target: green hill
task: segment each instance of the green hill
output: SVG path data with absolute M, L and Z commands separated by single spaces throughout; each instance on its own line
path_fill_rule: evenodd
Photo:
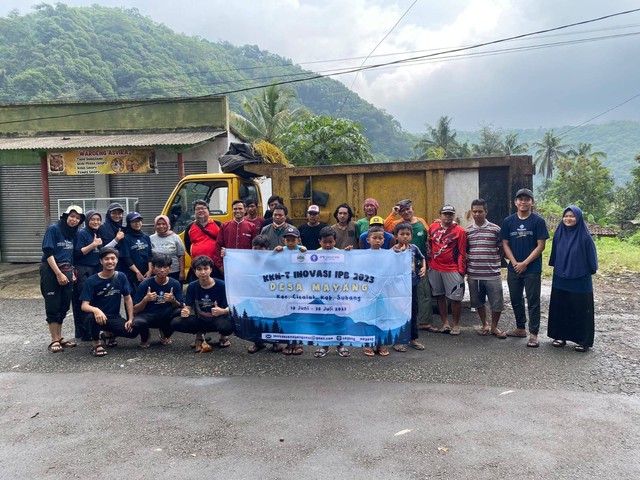
M 231 108 L 239 111 L 243 96 L 251 97 L 257 94 L 256 90 L 242 92 L 238 90 L 282 81 L 310 78 L 316 75 L 292 64 L 290 60 L 249 45 L 238 47 L 226 42 L 212 42 L 199 38 L 178 34 L 142 15 L 135 9 L 108 8 L 99 6 L 81 7 L 40 4 L 33 12 L 22 16 L 14 12 L 0 19 L 0 103 L 110 99 L 131 99 L 228 94 Z M 352 93 L 340 115 L 362 124 L 372 147 L 372 153 L 383 159 L 408 158 L 412 153 L 413 139 L 394 118 Z M 349 90 L 339 82 L 326 77 L 291 84 L 302 104 L 315 114 L 336 116 Z
M 580 143 L 590 143 L 594 152 L 598 151 L 605 152 L 608 157 L 601 162 L 611 170 L 617 185 L 622 185 L 631 179 L 631 169 L 638 165 L 634 157 L 640 153 L 640 121 L 612 121 L 604 124 L 593 124 L 585 125 L 569 132 L 564 138 L 562 144 L 575 146 Z M 517 133 L 520 143 L 527 143 L 531 146 L 535 142 L 541 141 L 545 133 L 552 129 L 556 135 L 560 134 L 571 129 L 570 125 L 558 127 L 527 129 L 504 129 L 502 134 Z M 461 142 L 467 141 L 473 143 L 478 141 L 478 132 L 457 131 L 457 139 Z M 531 147 L 527 154 L 534 155 L 536 149 Z M 542 180 L 541 175 L 536 175 L 536 183 Z

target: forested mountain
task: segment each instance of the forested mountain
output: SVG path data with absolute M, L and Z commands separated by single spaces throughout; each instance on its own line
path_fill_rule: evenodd
M 250 98 L 257 94 L 257 90 L 242 92 L 238 90 L 274 82 L 314 77 L 313 73 L 294 66 L 290 60 L 249 45 L 238 47 L 226 42 L 212 42 L 199 38 L 178 34 L 142 15 L 135 9 L 108 8 L 94 5 L 90 7 L 68 7 L 63 4 L 50 5 L 42 4 L 26 16 L 12 13 L 0 20 L 0 103 L 20 103 L 55 100 L 133 99 L 221 94 L 229 95 L 231 110 L 239 110 L 243 96 Z M 405 159 L 411 156 L 415 138 L 405 132 L 394 118 L 360 98 L 352 92 L 340 115 L 362 124 L 377 158 Z M 349 90 L 341 83 L 328 77 L 291 84 L 301 104 L 315 114 L 333 116 L 337 114 Z
M 580 143 L 591 144 L 593 152 L 603 152 L 607 154 L 607 158 L 601 160 L 604 166 L 610 169 L 617 185 L 621 185 L 630 180 L 632 176 L 630 171 L 638 165 L 634 158 L 640 153 L 640 121 L 612 121 L 604 124 L 593 124 L 585 125 L 569 132 L 572 127 L 568 126 L 550 127 L 531 129 L 510 129 L 506 128 L 501 132 L 505 135 L 511 133 L 518 134 L 519 143 L 526 143 L 530 146 L 528 154 L 534 155 L 536 149 L 533 144 L 542 140 L 546 131 L 553 130 L 555 136 L 568 132 L 563 138 L 561 143 L 575 147 Z M 478 132 L 457 131 L 457 137 L 460 142 L 468 141 L 473 144 L 479 140 Z M 543 180 L 542 176 L 536 174 L 536 180 Z

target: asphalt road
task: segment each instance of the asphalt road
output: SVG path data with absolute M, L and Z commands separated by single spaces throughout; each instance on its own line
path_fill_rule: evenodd
M 499 339 L 475 335 L 476 317 L 465 308 L 461 337 L 421 333 L 426 350 L 369 359 L 353 348 L 351 358 L 339 358 L 333 349 L 324 359 L 315 359 L 309 346 L 302 357 L 287 357 L 263 351 L 251 356 L 246 353 L 247 342 L 232 337 L 232 348 L 194 355 L 187 335 L 175 334 L 173 346 L 165 347 L 156 342 L 149 351 L 138 350 L 136 341 L 122 339 L 106 358 L 92 358 L 88 343 L 56 355 L 46 352 L 48 341 L 42 301 L 1 299 L 0 312 L 0 479 L 67 478 L 206 478 L 222 479 L 351 478 L 472 479 L 561 478 L 640 479 L 640 369 L 636 358 L 627 358 L 606 347 L 610 327 L 598 327 L 595 349 L 586 354 L 552 347 L 543 335 L 540 349 L 525 348 L 526 339 Z M 513 327 L 513 316 L 507 311 L 502 328 Z M 62 331 L 69 337 L 72 318 Z

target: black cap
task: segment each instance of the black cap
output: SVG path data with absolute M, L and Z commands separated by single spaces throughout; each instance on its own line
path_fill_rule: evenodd
M 446 204 L 440 209 L 440 213 L 455 213 L 455 208 L 451 205 L 450 204 Z
M 517 198 L 521 196 L 525 196 L 530 198 L 533 199 L 534 197 L 533 193 L 530 189 L 524 188 L 517 190 L 515 197 Z

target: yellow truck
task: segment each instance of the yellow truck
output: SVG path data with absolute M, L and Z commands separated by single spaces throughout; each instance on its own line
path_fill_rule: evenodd
M 258 199 L 260 211 L 264 212 L 260 178 L 271 178 L 272 192 L 282 197 L 288 209 L 291 222 L 296 226 L 305 223 L 308 205 L 315 204 L 321 208 L 321 221 L 334 224 L 333 212 L 339 204 L 346 203 L 351 206 L 357 219 L 364 216 L 363 203 L 366 198 L 375 198 L 380 205 L 379 215 L 385 218 L 400 199 L 412 199 L 415 214 L 430 222 L 437 218 L 440 207 L 446 203 L 456 207 L 457 220 L 463 227 L 471 223 L 470 204 L 474 198 L 483 198 L 488 202 L 489 219 L 498 224 L 513 211 L 514 193 L 521 188 L 531 188 L 534 170 L 531 155 L 488 157 L 364 164 L 300 167 L 286 167 L 279 164 L 253 163 L 244 165 L 240 174 L 233 173 L 190 175 L 180 180 L 167 201 L 163 211 L 172 220 L 172 229 L 180 234 L 194 217 L 192 202 L 201 198 L 209 201 L 212 219 L 222 222 L 232 219 L 232 200 L 251 196 Z

